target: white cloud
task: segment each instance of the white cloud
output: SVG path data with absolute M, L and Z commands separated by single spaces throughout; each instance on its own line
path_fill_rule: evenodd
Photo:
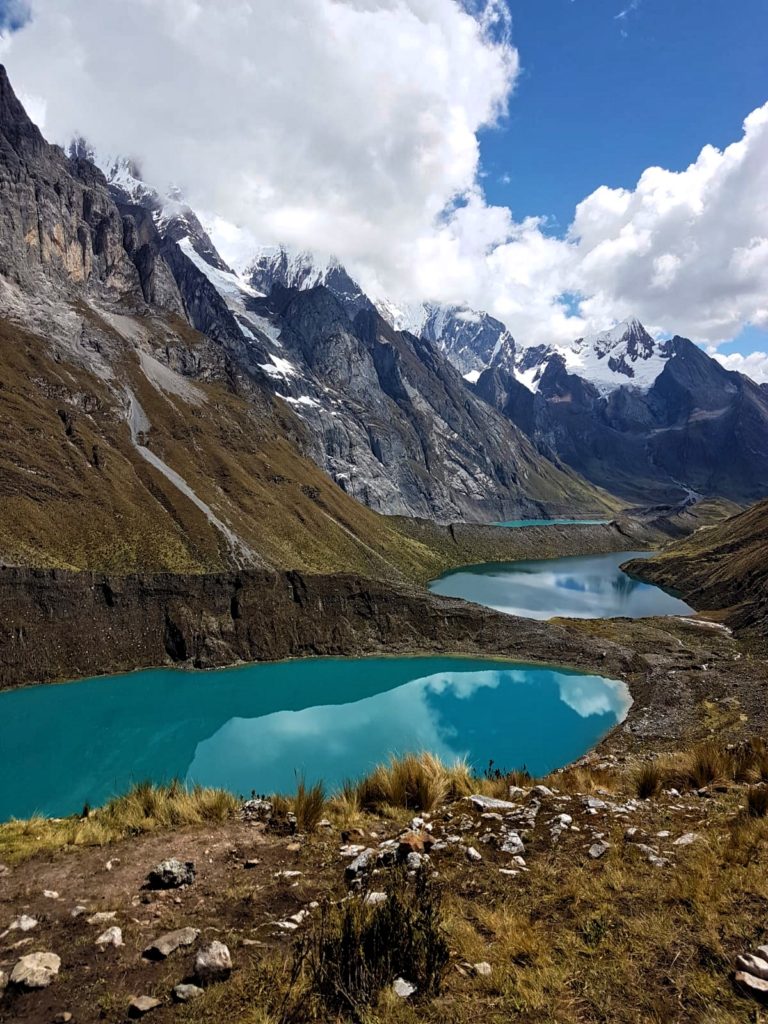
M 768 352 L 756 351 L 745 356 L 737 353 L 729 354 L 713 353 L 714 357 L 727 369 L 737 371 L 750 377 L 759 383 L 768 383 Z
M 634 189 L 600 187 L 579 204 L 566 237 L 552 237 L 543 218 L 515 222 L 508 208 L 486 203 L 479 166 L 478 132 L 504 112 L 519 68 L 504 0 L 297 0 L 288 5 L 256 0 L 31 0 L 32 20 L 22 31 L 0 40 L 0 50 L 17 89 L 44 119 L 47 137 L 62 141 L 81 130 L 100 150 L 138 156 L 149 181 L 178 181 L 194 207 L 214 212 L 225 258 L 241 257 L 251 237 L 261 244 L 281 243 L 339 256 L 368 289 L 401 302 L 424 298 L 469 304 L 497 315 L 523 343 L 566 340 L 634 314 L 652 329 L 676 332 L 713 345 L 735 336 L 745 324 L 768 325 L 768 104 L 748 115 L 742 138 L 722 151 L 707 145 L 691 165 L 678 173 L 653 166 L 644 171 Z M 562 159 L 552 139 L 553 159 Z

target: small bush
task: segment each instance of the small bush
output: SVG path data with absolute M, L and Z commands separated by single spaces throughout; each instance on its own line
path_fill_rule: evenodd
M 662 787 L 664 779 L 664 774 L 660 766 L 657 761 L 652 761 L 643 764 L 636 773 L 635 778 L 635 790 L 638 798 L 645 800 L 657 796 Z
M 321 781 L 311 787 L 307 787 L 304 778 L 300 778 L 297 787 L 296 795 L 294 801 L 294 812 L 296 816 L 298 830 L 302 832 L 311 833 L 316 831 L 319 823 L 322 818 L 325 804 L 325 791 Z
M 747 813 L 749 817 L 756 818 L 763 818 L 768 816 L 768 786 L 761 785 L 759 786 L 751 786 L 747 792 Z
M 472 789 L 472 781 L 467 764 L 461 761 L 447 767 L 438 758 L 426 752 L 419 755 L 410 754 L 400 758 L 393 757 L 388 764 L 377 766 L 372 773 L 358 784 L 357 793 L 360 806 L 365 809 L 373 809 L 384 805 L 424 811 L 430 811 L 443 800 L 469 794 Z
M 687 772 L 689 784 L 694 788 L 702 788 L 728 776 L 730 767 L 727 756 L 723 749 L 713 741 L 707 741 L 695 747 L 690 754 Z
M 449 958 L 449 949 L 443 933 L 442 892 L 425 872 L 419 872 L 412 882 L 402 868 L 392 873 L 386 888 L 387 900 L 372 906 L 367 904 L 363 896 L 357 896 L 338 905 L 325 902 L 312 930 L 299 940 L 294 950 L 294 977 L 303 971 L 307 977 L 310 994 L 331 1014 L 345 1014 L 359 1020 L 366 1009 L 375 1005 L 380 995 L 400 975 L 415 984 L 419 998 L 439 995 Z

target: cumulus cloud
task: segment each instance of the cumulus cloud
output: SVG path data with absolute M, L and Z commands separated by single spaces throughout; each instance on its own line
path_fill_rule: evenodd
M 759 383 L 768 384 L 768 352 L 756 351 L 746 355 L 736 353 L 728 354 L 713 352 L 714 357 L 727 369 L 743 373 Z
M 227 259 L 243 255 L 252 244 L 282 243 L 340 257 L 368 290 L 403 302 L 422 299 L 466 303 L 502 318 L 522 343 L 561 342 L 635 314 L 652 330 L 676 332 L 715 346 L 749 324 L 768 327 L 768 104 L 748 115 L 742 138 L 721 151 L 709 145 L 681 172 L 651 166 L 632 189 L 600 187 L 579 204 L 565 237 L 553 237 L 542 217 L 516 222 L 506 207 L 489 205 L 483 191 L 477 133 L 504 115 L 520 64 L 505 0 L 297 0 L 288 5 L 257 0 L 27 0 L 31 18 L 20 31 L 0 37 L 0 52 L 18 89 L 51 138 L 60 142 L 81 131 L 100 151 L 136 157 L 150 182 L 180 184 L 192 205 L 211 214 Z

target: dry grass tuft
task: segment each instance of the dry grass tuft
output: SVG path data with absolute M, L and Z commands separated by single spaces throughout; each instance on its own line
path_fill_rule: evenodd
M 664 783 L 665 774 L 657 759 L 643 764 L 635 773 L 634 784 L 637 797 L 644 800 L 657 796 L 661 790 Z
M 399 758 L 393 756 L 388 763 L 377 766 L 373 772 L 359 782 L 357 788 L 357 799 L 362 809 L 373 809 L 388 805 L 392 807 L 429 811 L 445 800 L 467 795 L 472 791 L 473 782 L 467 763 L 460 761 L 447 766 L 431 753 L 409 754 Z
M 747 813 L 750 818 L 765 818 L 768 814 L 768 786 L 762 785 L 750 787 L 747 792 Z
M 322 782 L 317 783 L 311 787 L 307 787 L 303 777 L 299 779 L 294 800 L 294 811 L 297 821 L 297 827 L 300 832 L 311 833 L 315 832 L 322 817 L 325 805 L 325 790 Z

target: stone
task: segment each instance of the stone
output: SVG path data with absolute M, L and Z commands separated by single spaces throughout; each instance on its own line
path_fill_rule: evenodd
M 582 800 L 583 804 L 588 811 L 593 814 L 599 811 L 608 809 L 608 804 L 603 800 L 593 796 L 585 796 Z
M 76 905 L 72 910 L 69 915 L 73 918 L 77 918 L 88 912 L 87 908 L 81 905 Z
M 510 798 L 518 797 L 523 798 L 527 795 L 527 791 L 521 787 L 514 785 L 510 785 L 508 790 L 508 794 Z
M 5 877 L 10 873 L 10 869 L 7 865 L 0 863 L 0 877 Z
M 373 891 L 366 894 L 364 898 L 364 903 L 367 905 L 378 905 L 385 902 L 388 898 L 386 892 L 377 891 Z
M 480 853 L 473 847 L 468 847 L 466 851 L 466 856 L 469 861 L 474 862 L 479 862 L 483 859 Z
M 735 979 L 736 983 L 746 988 L 752 993 L 761 997 L 768 997 L 768 980 L 762 979 L 755 976 L 750 973 L 737 971 L 735 975 Z
M 474 808 L 480 811 L 512 811 L 518 809 L 518 805 L 512 802 L 477 794 L 468 797 Z
M 241 809 L 241 817 L 246 821 L 268 821 L 272 816 L 273 810 L 273 806 L 270 801 L 263 799 L 252 799 L 245 802 Z
M 429 851 L 434 843 L 433 837 L 428 832 L 417 832 L 411 831 L 406 833 L 399 838 L 397 850 L 398 859 L 405 860 L 410 853 L 422 854 Z
M 108 871 L 113 871 L 114 867 L 120 864 L 120 858 L 110 858 L 106 863 L 104 868 Z
M 88 918 L 86 922 L 90 925 L 103 925 L 115 920 L 117 915 L 117 911 L 104 911 L 95 913 Z
M 121 928 L 112 925 L 95 940 L 95 945 L 103 949 L 108 946 L 119 947 L 124 945 Z
M 140 996 L 131 998 L 128 1008 L 128 1016 L 135 1019 L 142 1017 L 146 1014 L 162 1005 L 160 1000 L 156 998 L 148 996 Z
M 73 1020 L 73 1013 L 65 1011 L 56 1014 L 53 1019 L 53 1024 L 70 1024 Z
M 593 844 L 589 849 L 589 856 L 593 859 L 599 859 L 603 857 L 610 847 L 609 843 L 602 841 Z
M 417 852 L 410 852 L 407 856 L 405 862 L 409 871 L 417 871 L 422 868 L 425 856 Z
M 197 985 L 186 983 L 180 983 L 173 988 L 173 998 L 178 1002 L 185 1003 L 193 1000 L 203 995 L 204 990 Z
M 182 863 L 177 859 L 173 858 L 161 862 L 150 871 L 147 882 L 150 889 L 171 889 L 194 883 L 195 869 L 193 861 Z
M 190 927 L 186 927 L 163 934 L 144 949 L 142 955 L 145 959 L 156 960 L 163 960 L 178 949 L 192 945 L 197 939 L 200 933 L 198 929 Z
M 10 983 L 19 987 L 29 989 L 40 989 L 48 987 L 59 972 L 61 964 L 60 956 L 50 952 L 37 952 L 26 955 L 20 959 L 11 972 Z
M 555 795 L 553 791 L 549 788 L 543 785 L 538 785 L 533 787 L 532 792 L 541 798 L 549 798 Z
M 480 976 L 490 976 L 492 972 L 491 965 L 487 962 L 481 962 L 473 964 L 473 969 L 476 974 Z
M 756 977 L 764 980 L 768 980 L 768 961 L 752 954 L 747 954 L 742 956 L 738 956 L 736 960 L 736 965 L 739 970 L 744 971 Z
M 216 940 L 209 945 L 199 951 L 195 961 L 195 975 L 198 981 L 204 985 L 225 980 L 229 977 L 232 969 L 232 964 L 230 952 L 227 946 Z
M 520 836 L 515 832 L 509 832 L 505 837 L 503 842 L 500 848 L 502 852 L 514 855 L 523 855 L 525 852 L 525 846 Z
M 355 844 L 347 844 L 341 846 L 339 851 L 340 857 L 351 858 L 356 857 L 366 849 L 365 845 Z
M 26 914 L 22 914 L 10 923 L 8 931 L 18 930 L 25 932 L 29 931 L 37 927 L 38 923 L 37 919 Z
M 256 868 L 260 864 L 260 860 L 257 858 L 248 858 L 244 863 L 244 867 L 249 870 Z
M 302 849 L 301 843 L 297 842 L 291 842 L 286 847 L 286 852 L 290 852 L 293 853 L 298 852 Z
M 690 832 L 681 836 L 673 842 L 673 846 L 688 846 L 700 840 L 702 838 L 696 833 Z
M 356 879 L 367 872 L 374 864 L 378 853 L 372 848 L 367 848 L 357 855 L 345 869 L 345 878 L 349 881 Z
M 59 899 L 59 894 L 57 891 L 49 890 L 44 890 L 42 895 L 46 898 L 55 900 Z
M 401 998 L 406 999 L 413 995 L 416 991 L 416 986 L 401 977 L 395 979 L 392 985 L 392 990 L 394 994 Z

